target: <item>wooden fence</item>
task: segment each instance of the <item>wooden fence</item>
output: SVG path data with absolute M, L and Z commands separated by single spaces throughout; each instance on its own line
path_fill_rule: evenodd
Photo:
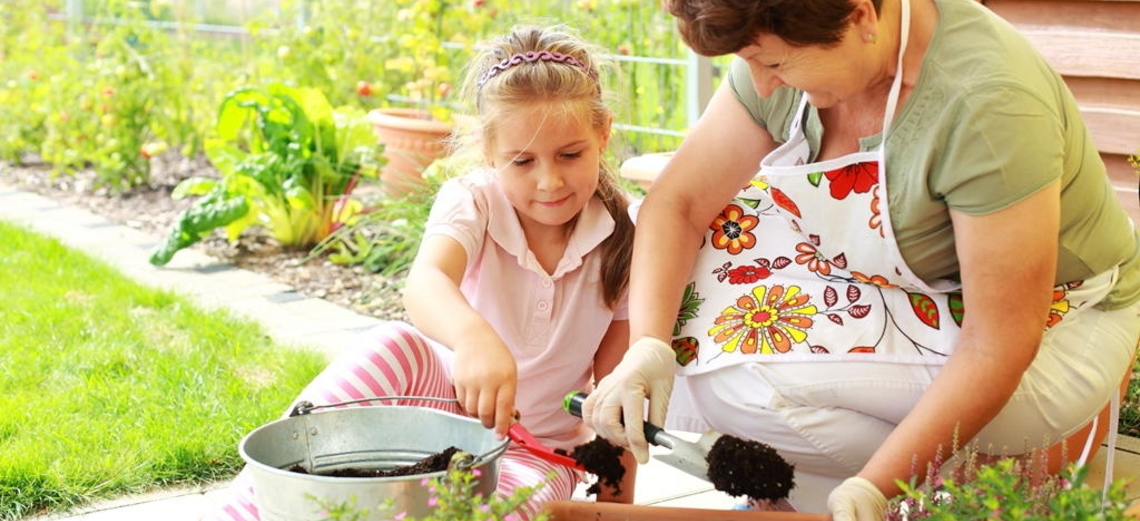
M 1010 22 L 1022 32 L 1064 78 L 1077 100 L 1098 149 L 1108 168 L 1116 193 L 1136 223 L 1140 226 L 1140 197 L 1137 186 L 1140 181 L 1127 159 L 1130 154 L 1140 154 L 1140 0 L 982 0 L 982 4 Z

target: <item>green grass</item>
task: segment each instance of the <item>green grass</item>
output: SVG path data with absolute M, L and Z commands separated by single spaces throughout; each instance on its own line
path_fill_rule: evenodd
M 243 465 L 236 444 L 248 431 L 279 416 L 298 392 L 327 363 L 321 355 L 275 346 L 258 327 L 220 312 L 204 312 L 174 294 L 137 285 L 107 265 L 0 220 L 0 519 L 8 520 L 167 485 L 199 483 L 231 476 Z

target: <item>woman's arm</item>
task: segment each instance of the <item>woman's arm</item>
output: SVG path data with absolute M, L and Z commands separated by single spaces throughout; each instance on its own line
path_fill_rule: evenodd
M 951 210 L 962 280 L 965 315 L 959 340 L 954 353 L 915 407 L 890 435 L 858 475 L 874 483 L 888 498 L 899 492 L 894 479 L 908 480 L 913 468 L 917 468 L 921 478 L 928 463 L 932 461 L 940 447 L 948 454 L 956 435 L 960 446 L 964 445 L 998 414 L 1012 395 L 1036 354 L 1047 318 L 1056 268 L 1060 213 L 1060 184 L 1056 181 L 1027 198 L 1005 209 L 986 215 L 970 215 Z M 915 456 L 919 466 L 911 467 Z
M 414 325 L 429 337 L 452 349 L 456 354 L 452 377 L 459 403 L 468 413 L 479 417 L 484 427 L 493 428 L 498 435 L 505 436 L 513 416 L 517 378 L 517 367 L 510 351 L 490 325 L 466 300 L 459 288 L 467 263 L 467 253 L 458 242 L 448 236 L 436 235 L 426 238 L 418 252 L 406 280 L 403 302 Z
M 630 278 L 630 337 L 634 341 L 623 361 L 583 405 L 583 417 L 597 433 L 613 442 L 630 448 L 641 462 L 648 459 L 648 446 L 642 430 L 646 397 L 649 401 L 649 421 L 663 423 L 672 384 L 673 355 L 668 345 L 679 306 L 685 281 L 690 278 L 701 239 L 711 221 L 757 172 L 761 158 L 776 146 L 768 131 L 754 122 L 726 82 L 714 95 L 703 115 L 653 185 L 638 214 Z
M 756 124 L 725 82 L 714 95 L 704 113 L 652 186 L 639 212 L 633 252 L 630 287 L 631 339 L 647 336 L 669 341 L 685 283 L 690 277 L 701 238 L 714 218 L 757 172 L 761 158 L 776 146 L 768 131 Z
M 599 380 L 610 373 L 620 361 L 629 345 L 629 322 L 625 320 L 613 321 L 603 338 L 594 358 L 593 372 L 595 381 Z M 630 451 L 623 451 L 621 455 L 621 462 L 626 471 L 620 483 L 621 494 L 611 488 L 603 485 L 598 495 L 598 501 L 632 504 L 634 500 L 634 491 L 636 480 L 637 463 Z

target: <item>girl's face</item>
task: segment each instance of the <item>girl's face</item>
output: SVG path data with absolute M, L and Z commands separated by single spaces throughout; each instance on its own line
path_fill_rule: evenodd
M 587 118 L 576 118 L 571 110 L 562 110 L 565 104 L 557 102 L 540 102 L 507 109 L 496 125 L 496 129 L 486 153 L 488 161 L 498 173 L 500 185 L 516 210 L 524 229 L 529 232 L 544 228 L 562 228 L 568 225 L 593 196 L 598 185 L 601 154 L 608 142 L 609 124 L 602 129 L 592 127 Z

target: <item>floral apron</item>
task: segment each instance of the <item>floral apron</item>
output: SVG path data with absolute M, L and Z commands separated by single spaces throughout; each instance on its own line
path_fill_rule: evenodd
M 889 215 L 883 144 L 875 149 L 821 162 L 810 162 L 810 147 L 803 130 L 808 107 L 806 94 L 801 101 L 788 141 L 761 160 L 761 174 L 751 181 L 710 225 L 696 260 L 692 279 L 686 287 L 673 334 L 679 375 L 692 375 L 743 362 L 820 361 L 840 362 L 848 360 L 941 365 L 953 351 L 965 311 L 959 283 L 948 280 L 922 281 L 907 265 L 899 252 Z M 1080 308 L 1100 300 L 1112 286 L 1112 273 L 1055 287 L 1048 327 Z M 898 102 L 902 75 L 902 49 L 906 49 L 910 3 L 904 0 L 898 71 L 888 97 L 883 127 L 884 141 Z

